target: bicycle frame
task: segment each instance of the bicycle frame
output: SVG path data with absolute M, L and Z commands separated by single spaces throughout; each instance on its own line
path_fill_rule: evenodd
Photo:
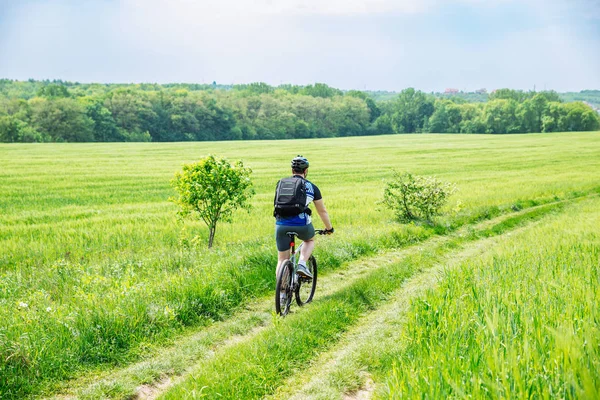
M 298 260 L 296 259 L 296 255 L 300 253 L 304 242 L 303 242 L 299 245 L 297 251 L 295 248 L 295 239 L 298 233 L 294 232 L 288 232 L 286 233 L 290 238 L 290 243 L 291 247 L 290 252 L 290 257 L 289 259 L 292 263 L 294 267 L 294 275 L 296 275 L 297 267 Z M 327 232 L 324 230 L 315 230 L 315 234 L 323 235 Z
M 291 277 L 284 277 L 283 273 L 283 269 L 279 270 L 277 274 L 276 295 L 276 312 L 283 316 L 289 312 L 293 296 L 295 296 L 297 304 L 301 306 L 311 301 L 314 295 L 316 284 L 316 277 L 317 269 L 316 260 L 311 256 L 309 260 L 311 263 L 311 268 L 314 272 L 313 278 L 303 277 L 298 274 L 299 253 L 301 252 L 304 241 L 296 248 L 295 240 L 298 232 L 290 231 L 286 233 L 290 240 L 290 253 L 289 258 L 281 265 L 282 269 L 284 265 L 287 270 L 291 272 Z M 312 285 L 306 294 L 308 297 L 304 300 L 301 299 L 300 291 L 305 282 Z M 325 234 L 329 231 L 319 230 L 315 230 L 315 233 L 321 234 Z M 291 263 L 291 268 L 287 263 Z
M 290 252 L 290 257 L 289 259 L 293 266 L 292 283 L 292 290 L 296 289 L 298 282 L 297 265 L 299 257 L 297 259 L 296 255 L 299 254 L 304 243 L 303 242 L 299 245 L 297 251 L 295 247 L 295 243 L 296 233 L 294 232 L 288 232 L 287 234 L 290 238 L 290 243 L 291 247 Z

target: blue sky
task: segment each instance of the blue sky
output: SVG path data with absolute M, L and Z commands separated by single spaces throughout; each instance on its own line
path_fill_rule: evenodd
M 84 82 L 195 82 L 243 83 L 261 81 L 276 85 L 282 83 L 306 84 L 320 82 L 344 89 L 395 90 L 411 87 L 426 91 L 441 91 L 450 87 L 468 91 L 480 88 L 554 89 L 560 91 L 578 91 L 584 89 L 600 89 L 600 0 L 230 0 L 208 1 L 177 0 L 0 0 L 0 77 L 15 79 L 60 79 Z

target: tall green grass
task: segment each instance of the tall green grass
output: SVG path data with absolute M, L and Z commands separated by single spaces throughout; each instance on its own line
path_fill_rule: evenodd
M 379 392 L 379 398 L 542 398 L 595 399 L 600 397 L 600 313 L 597 306 L 600 302 L 600 202 L 597 198 L 569 209 L 549 222 L 517 234 L 500 244 L 484 257 L 464 263 L 460 268 L 449 272 L 439 287 L 414 304 L 406 320 L 405 337 L 395 354 L 383 363 L 392 367 L 387 379 L 386 390 Z
M 383 249 L 411 243 L 511 209 L 597 190 L 595 175 L 600 161 L 600 133 L 516 135 L 506 137 L 460 136 L 412 135 L 285 142 L 233 142 L 225 143 L 0 145 L 0 350 L 0 397 L 20 397 L 50 389 L 53 383 L 99 366 L 130 362 L 153 345 L 163 343 L 189 325 L 201 325 L 228 316 L 240 303 L 273 290 L 275 253 L 271 212 L 274 182 L 288 173 L 289 159 L 300 152 L 309 157 L 312 165 L 309 176 L 321 189 L 336 228 L 336 237 L 319 241 L 317 255 L 324 272 L 338 267 L 345 261 Z M 206 229 L 199 223 L 179 224 L 175 218 L 175 206 L 166 200 L 173 194 L 168 182 L 181 165 L 210 153 L 243 159 L 253 170 L 257 194 L 251 214 L 237 214 L 233 224 L 219 225 L 214 252 L 194 245 L 194 235 L 206 241 Z M 390 176 L 392 168 L 437 176 L 456 183 L 461 190 L 448 207 L 449 216 L 434 227 L 397 226 L 389 213 L 376 210 L 385 178 Z

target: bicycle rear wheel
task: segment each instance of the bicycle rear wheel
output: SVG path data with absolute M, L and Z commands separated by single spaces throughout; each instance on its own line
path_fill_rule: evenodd
M 275 301 L 276 310 L 277 314 L 284 316 L 289 312 L 293 294 L 292 289 L 293 265 L 288 259 L 282 265 L 278 274 L 276 286 Z
M 313 276 L 312 280 L 300 277 L 298 285 L 295 292 L 295 296 L 297 304 L 301 306 L 312 301 L 316 289 L 317 279 L 317 266 L 316 259 L 312 255 L 306 264 L 307 267 Z

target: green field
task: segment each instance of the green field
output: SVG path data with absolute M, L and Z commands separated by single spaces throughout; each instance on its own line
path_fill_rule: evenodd
M 166 398 L 205 396 L 231 398 L 336 398 L 364 392 L 381 398 L 504 397 L 595 398 L 600 392 L 600 325 L 595 304 L 600 303 L 598 264 L 600 249 L 600 132 L 492 136 L 460 135 L 403 135 L 313 140 L 245 142 L 0 145 L 0 398 L 52 396 L 58 393 L 85 398 L 131 398 L 143 386 L 160 386 Z M 273 236 L 272 199 L 276 181 L 288 173 L 289 159 L 301 153 L 311 160 L 310 178 L 322 191 L 337 234 L 319 240 L 316 254 L 322 274 L 315 302 L 282 320 L 271 315 L 276 257 Z M 169 181 L 181 167 L 210 153 L 244 161 L 252 170 L 256 193 L 250 213 L 238 212 L 233 223 L 218 225 L 214 250 L 205 249 L 208 231 L 201 223 L 177 222 Z M 437 177 L 459 188 L 434 226 L 401 225 L 378 204 L 393 169 Z M 177 381 L 167 388 L 158 384 L 169 377 Z M 439 269 L 436 279 L 424 277 Z

